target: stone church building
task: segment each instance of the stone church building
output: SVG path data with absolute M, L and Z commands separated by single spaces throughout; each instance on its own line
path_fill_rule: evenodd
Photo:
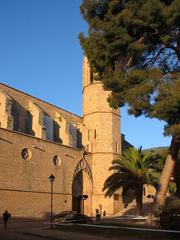
M 47 217 L 50 211 L 50 201 L 51 185 L 48 177 L 52 174 L 56 177 L 53 183 L 53 212 L 58 213 L 65 210 L 74 210 L 78 212 L 83 212 L 88 215 L 95 215 L 95 210 L 99 209 L 101 213 L 104 211 L 109 215 L 116 213 L 122 208 L 121 199 L 118 193 L 111 198 L 105 198 L 104 193 L 102 190 L 104 182 L 110 174 L 109 170 L 112 160 L 118 158 L 124 145 L 122 147 L 120 127 L 120 112 L 110 108 L 106 100 L 109 92 L 104 91 L 100 82 L 94 80 L 89 68 L 87 59 L 84 57 L 83 66 L 83 85 L 82 89 L 83 101 L 83 116 L 81 117 L 17 90 L 0 83 L 0 209 L 2 213 L 7 208 L 13 216 L 32 217 Z M 81 199 L 83 194 L 89 197 L 85 200 Z

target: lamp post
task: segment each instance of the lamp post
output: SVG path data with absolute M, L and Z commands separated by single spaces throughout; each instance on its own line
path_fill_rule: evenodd
M 89 195 L 83 195 L 81 196 L 82 202 L 82 214 L 84 214 L 84 201 L 87 200 L 88 196 Z
M 50 223 L 50 227 L 52 230 L 53 226 L 53 183 L 55 179 L 55 177 L 52 173 L 49 177 L 49 180 L 51 184 L 51 210 Z

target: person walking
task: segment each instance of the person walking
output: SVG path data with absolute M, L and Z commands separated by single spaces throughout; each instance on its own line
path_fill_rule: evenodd
M 4 228 L 7 229 L 7 223 L 9 219 L 11 216 L 11 214 L 6 210 L 3 214 L 3 216 Z
M 101 221 L 101 215 L 99 209 L 96 209 L 96 223 L 100 223 Z

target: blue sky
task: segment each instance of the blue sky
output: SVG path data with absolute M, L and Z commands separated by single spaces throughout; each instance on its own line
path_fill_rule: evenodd
M 79 115 L 81 115 L 81 92 L 82 64 L 83 52 L 79 44 L 78 35 L 81 32 L 87 32 L 87 26 L 80 13 L 79 8 L 82 0 L 0 0 L 0 82 L 4 83 L 25 92 Z M 161 146 L 168 146 L 171 138 L 163 136 L 163 128 L 164 124 L 155 119 L 135 118 L 127 114 L 126 109 L 121 109 L 121 127 L 122 131 L 126 136 L 127 140 L 137 147 L 142 146 L 146 148 Z

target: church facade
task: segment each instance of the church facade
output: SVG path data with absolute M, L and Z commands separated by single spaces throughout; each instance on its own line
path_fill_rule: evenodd
M 25 217 L 45 217 L 49 215 L 50 209 L 50 201 L 51 185 L 48 178 L 52 173 L 55 177 L 53 184 L 53 212 L 56 213 L 67 210 L 72 210 L 90 215 L 95 215 L 96 209 L 109 215 L 113 214 L 119 211 L 122 207 L 121 199 L 118 193 L 111 198 L 105 198 L 104 193 L 102 190 L 104 182 L 110 174 L 109 168 L 113 159 L 117 159 L 121 151 L 122 145 L 120 127 L 120 112 L 109 107 L 107 100 L 109 92 L 103 90 L 101 82 L 95 81 L 92 75 L 86 58 L 84 58 L 83 65 L 83 82 L 82 86 L 83 104 L 83 116 L 81 117 L 52 105 L 41 100 L 19 91 L 3 84 L 0 84 L 0 192 L 1 196 L 0 201 L 0 209 L 2 213 L 7 208 L 14 216 Z M 87 195 L 87 199 L 83 200 L 82 195 Z

